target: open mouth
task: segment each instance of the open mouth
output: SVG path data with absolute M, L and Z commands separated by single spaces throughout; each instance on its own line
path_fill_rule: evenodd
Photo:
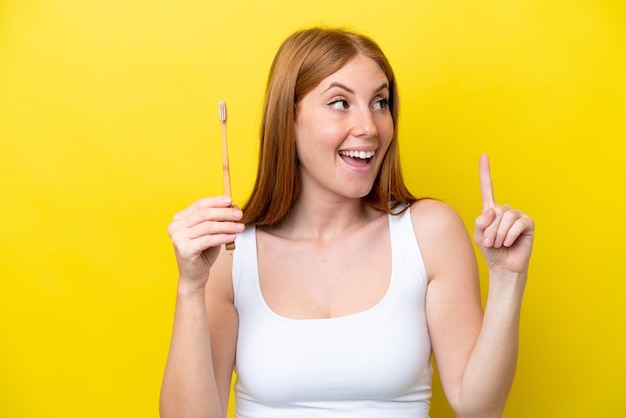
M 342 151 L 339 151 L 339 154 L 343 160 L 352 165 L 356 165 L 361 166 L 365 165 L 372 159 L 375 154 L 375 151 L 361 151 L 346 150 Z

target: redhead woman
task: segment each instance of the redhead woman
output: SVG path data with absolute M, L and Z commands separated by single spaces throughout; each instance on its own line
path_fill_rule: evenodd
M 479 172 L 483 206 L 475 225 L 474 238 L 489 268 L 489 293 L 484 311 L 481 304 L 477 264 L 471 240 L 457 212 L 441 201 L 415 198 L 405 186 L 400 168 L 397 134 L 398 90 L 392 69 L 376 42 L 362 35 L 339 29 L 315 28 L 294 32 L 280 47 L 270 71 L 261 130 L 259 163 L 255 187 L 242 211 L 222 196 L 201 199 L 177 214 L 169 227 L 179 271 L 173 334 L 161 392 L 162 417 L 226 417 L 234 369 L 237 418 L 295 417 L 424 418 L 429 416 L 432 372 L 430 358 L 434 357 L 448 401 L 459 417 L 498 417 L 502 414 L 513 380 L 517 358 L 520 311 L 532 247 L 534 223 L 524 212 L 495 203 L 487 156 L 480 157 Z M 221 247 L 235 239 L 237 250 L 227 251 Z

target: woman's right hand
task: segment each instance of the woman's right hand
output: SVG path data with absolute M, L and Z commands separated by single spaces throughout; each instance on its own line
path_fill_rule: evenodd
M 199 200 L 175 215 L 173 220 L 167 229 L 174 245 L 179 274 L 179 283 L 188 286 L 192 290 L 203 290 L 209 276 L 209 272 L 219 253 L 221 245 L 233 242 L 236 234 L 242 232 L 246 226 L 238 222 L 243 217 L 240 209 L 232 206 L 232 199 L 224 196 L 219 196 Z

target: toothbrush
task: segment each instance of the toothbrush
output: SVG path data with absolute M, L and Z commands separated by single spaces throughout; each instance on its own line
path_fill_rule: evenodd
M 224 196 L 231 197 L 230 177 L 229 168 L 229 164 L 227 140 L 227 114 L 225 101 L 221 100 L 219 103 L 219 118 L 221 123 L 222 141 L 222 149 L 223 171 L 223 178 Z M 235 250 L 235 243 L 233 242 L 225 244 L 226 250 Z

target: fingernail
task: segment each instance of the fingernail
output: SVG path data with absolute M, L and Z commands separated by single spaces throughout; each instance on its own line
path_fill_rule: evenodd
M 237 209 L 236 208 L 233 212 L 233 215 L 239 218 L 240 217 L 244 214 L 243 213 L 241 210 Z
M 492 246 L 491 245 L 491 240 L 488 238 L 484 238 L 483 242 L 483 246 L 488 247 Z
M 231 204 L 232 202 L 232 198 L 227 196 L 224 196 L 223 198 L 223 202 L 227 204 Z

